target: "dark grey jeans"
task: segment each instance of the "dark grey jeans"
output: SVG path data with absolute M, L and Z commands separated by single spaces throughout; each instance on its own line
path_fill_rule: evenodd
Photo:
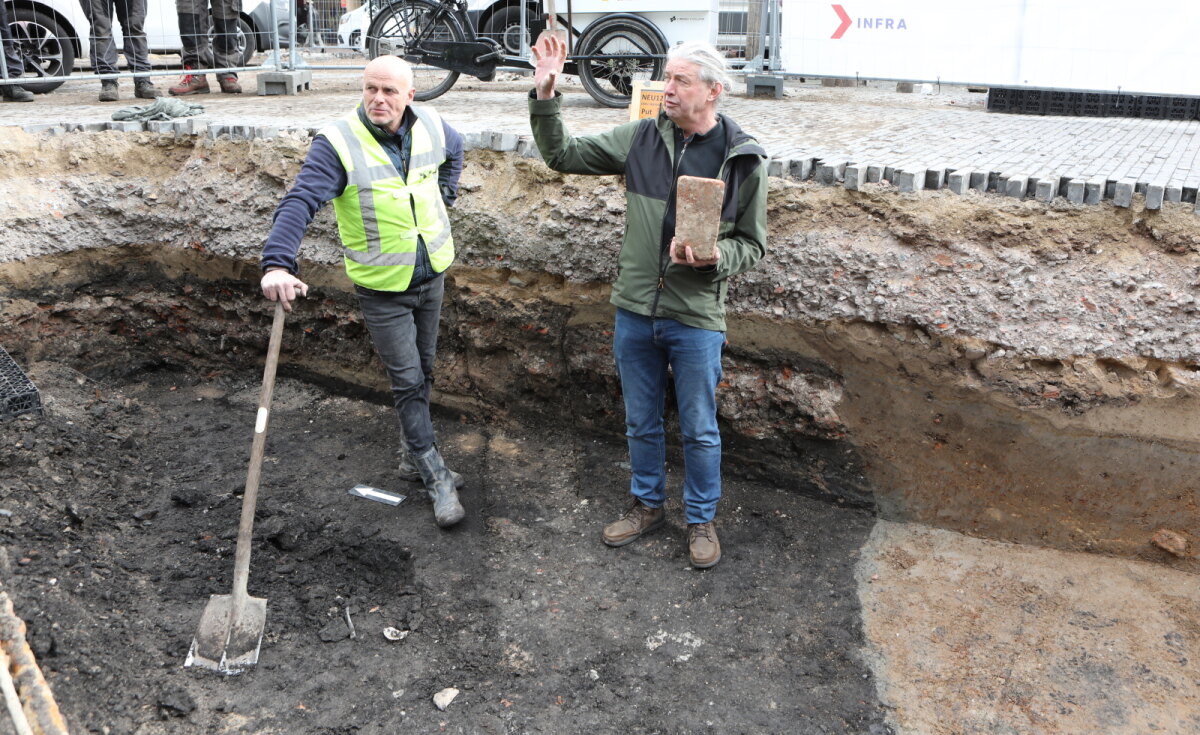
M 21 76 L 23 72 L 23 61 L 17 49 L 16 43 L 10 34 L 8 12 L 5 4 L 0 1 L 0 43 L 3 47 L 3 55 L 8 78 L 16 78 Z
M 235 68 L 242 65 L 237 48 L 238 19 L 242 4 L 241 0 L 175 0 L 182 43 L 182 62 L 185 68 L 200 70 L 219 68 Z M 209 10 L 211 6 L 213 37 L 211 43 L 209 37 Z M 246 43 L 253 43 L 252 39 L 247 38 Z
M 440 316 L 444 290 L 444 273 L 432 280 L 403 292 L 383 292 L 356 286 L 359 303 L 376 350 L 390 378 L 394 403 L 407 448 L 415 457 L 423 454 L 435 444 L 435 438 L 430 413 L 430 399 Z
M 96 74 L 112 74 L 117 72 L 117 51 L 113 36 L 112 23 L 114 11 L 122 29 L 123 47 L 127 63 L 133 72 L 149 72 L 151 67 L 148 55 L 148 45 L 144 27 L 147 11 L 147 0 L 80 0 L 81 7 L 91 27 L 90 61 Z

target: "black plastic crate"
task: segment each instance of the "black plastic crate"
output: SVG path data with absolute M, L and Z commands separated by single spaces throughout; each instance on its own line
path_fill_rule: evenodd
M 1057 91 L 1044 92 L 1044 114 L 1053 115 L 1077 115 L 1080 102 L 1081 93 Z
M 1104 94 L 1105 101 L 1106 115 L 1123 117 L 1134 116 L 1138 108 L 1138 97 L 1133 95 L 1121 94 L 1110 94 Z
M 28 413 L 42 413 L 42 406 L 39 391 L 6 351 L 0 346 L 0 420 L 11 418 Z
M 1167 108 L 1165 118 L 1173 120 L 1190 120 L 1195 118 L 1199 115 L 1197 104 L 1200 103 L 1200 99 L 1188 97 L 1170 97 L 1167 101 Z
M 1046 107 L 1048 96 L 1043 90 L 1036 90 L 1028 89 L 1022 91 L 1018 108 L 1014 111 L 1024 114 L 1045 114 Z
M 1169 107 L 1169 98 L 1161 95 L 1143 95 L 1138 98 L 1136 109 L 1136 116 L 1141 118 L 1154 119 L 1161 119 L 1165 118 Z
M 1021 90 L 1014 89 L 989 87 L 987 102 L 987 110 L 995 112 L 1015 112 L 1019 106 L 1020 96 Z
M 1108 103 L 1105 94 L 1093 93 L 1082 93 L 1079 98 L 1077 110 L 1075 114 L 1082 116 L 1091 116 L 1093 117 L 1104 116 L 1108 114 Z

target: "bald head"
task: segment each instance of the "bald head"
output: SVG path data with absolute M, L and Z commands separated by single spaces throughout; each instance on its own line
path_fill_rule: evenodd
M 369 62 L 365 68 L 363 79 L 363 107 L 368 117 L 373 123 L 394 133 L 398 130 L 404 113 L 414 95 L 412 70 L 408 63 L 399 57 L 391 56 L 380 56 Z

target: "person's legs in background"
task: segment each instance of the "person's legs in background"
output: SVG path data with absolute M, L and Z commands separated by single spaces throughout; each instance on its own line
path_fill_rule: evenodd
M 182 63 L 185 71 L 179 82 L 168 90 L 171 95 L 179 96 L 208 93 L 210 89 L 204 72 L 196 73 L 197 70 L 211 69 L 213 62 L 212 52 L 208 38 L 208 0 L 176 0 L 179 28 L 182 44 Z
M 4 3 L 0 1 L 0 43 L 3 47 L 4 65 L 9 79 L 21 78 L 23 72 L 23 62 L 13 38 L 10 33 L 7 9 Z M 30 102 L 34 100 L 34 95 L 19 85 L 15 84 L 0 84 L 0 96 L 5 101 L 11 101 Z
M 151 71 L 148 41 L 144 30 L 147 10 L 147 0 L 112 0 L 117 18 L 122 29 L 124 53 L 129 67 L 135 75 L 134 79 L 135 97 L 152 100 L 157 97 L 157 91 L 148 76 L 135 76 Z

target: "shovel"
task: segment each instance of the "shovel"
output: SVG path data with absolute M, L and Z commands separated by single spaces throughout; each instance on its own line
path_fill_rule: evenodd
M 184 665 L 204 667 L 225 674 L 238 674 L 257 663 L 264 631 L 267 599 L 248 596 L 247 586 L 255 509 L 265 445 L 266 433 L 285 315 L 281 300 L 275 310 L 258 409 L 248 474 L 244 493 L 236 548 L 233 595 L 211 595 L 204 611 Z
M 543 37 L 555 36 L 566 46 L 568 37 L 567 30 L 558 26 L 554 0 L 546 0 L 546 11 L 548 24 L 547 28 L 540 33 L 538 39 L 539 43 Z

